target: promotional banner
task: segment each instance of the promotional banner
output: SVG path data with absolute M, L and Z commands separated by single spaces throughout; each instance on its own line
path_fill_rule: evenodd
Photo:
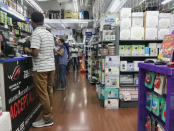
M 4 78 L 5 90 L 6 106 L 6 110 L 11 112 L 10 113 L 12 124 L 12 131 L 27 131 L 33 121 L 37 115 L 35 114 L 39 113 L 38 111 L 40 107 L 38 100 L 36 97 L 33 86 L 32 81 L 32 63 L 31 58 L 27 58 L 26 60 L 17 61 L 9 62 L 4 63 Z

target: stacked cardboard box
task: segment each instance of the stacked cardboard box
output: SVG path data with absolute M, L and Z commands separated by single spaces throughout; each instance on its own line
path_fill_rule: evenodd
M 131 15 L 132 15 L 131 12 L 131 8 L 122 8 L 120 12 L 120 39 L 123 40 L 130 40 L 131 38 L 131 24 L 132 26 Z
M 100 89 L 98 89 L 99 99 L 102 99 L 104 103 L 104 107 L 107 109 L 117 109 L 119 106 L 119 72 L 120 60 L 119 56 L 106 56 L 105 61 L 103 61 L 105 65 L 101 67 L 104 69 L 104 74 L 103 72 L 102 76 L 104 80 L 103 86 L 99 86 Z
M 71 19 L 72 17 L 72 11 L 71 10 L 67 10 L 65 11 L 64 12 L 64 19 Z

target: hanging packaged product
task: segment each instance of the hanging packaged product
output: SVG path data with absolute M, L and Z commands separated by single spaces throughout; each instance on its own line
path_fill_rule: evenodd
M 149 92 L 147 92 L 146 97 L 146 107 L 150 112 L 152 110 L 153 96 L 153 94 Z
M 163 75 L 157 74 L 154 82 L 154 92 L 159 93 L 157 94 L 163 95 L 164 90 L 165 88 L 164 89 L 165 85 L 166 77 Z
M 146 75 L 145 82 L 145 86 L 150 89 L 154 88 L 153 87 L 154 82 L 155 78 L 155 73 L 151 72 L 147 72 Z

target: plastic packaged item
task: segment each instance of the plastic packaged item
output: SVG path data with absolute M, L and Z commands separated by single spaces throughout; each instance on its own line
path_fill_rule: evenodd
M 155 73 L 151 72 L 147 72 L 146 75 L 145 82 L 145 86 L 150 89 L 154 88 L 153 87 L 154 82 L 155 78 Z

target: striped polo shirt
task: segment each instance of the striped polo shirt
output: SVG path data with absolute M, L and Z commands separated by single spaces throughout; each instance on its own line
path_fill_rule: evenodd
M 55 70 L 55 63 L 54 54 L 53 50 L 55 46 L 54 39 L 53 35 L 48 31 L 47 32 L 46 27 L 40 26 L 42 27 L 38 27 L 33 31 L 31 39 L 31 48 L 40 50 L 39 51 L 39 53 L 37 57 L 32 57 L 33 65 L 33 71 L 42 72 L 46 72 Z

